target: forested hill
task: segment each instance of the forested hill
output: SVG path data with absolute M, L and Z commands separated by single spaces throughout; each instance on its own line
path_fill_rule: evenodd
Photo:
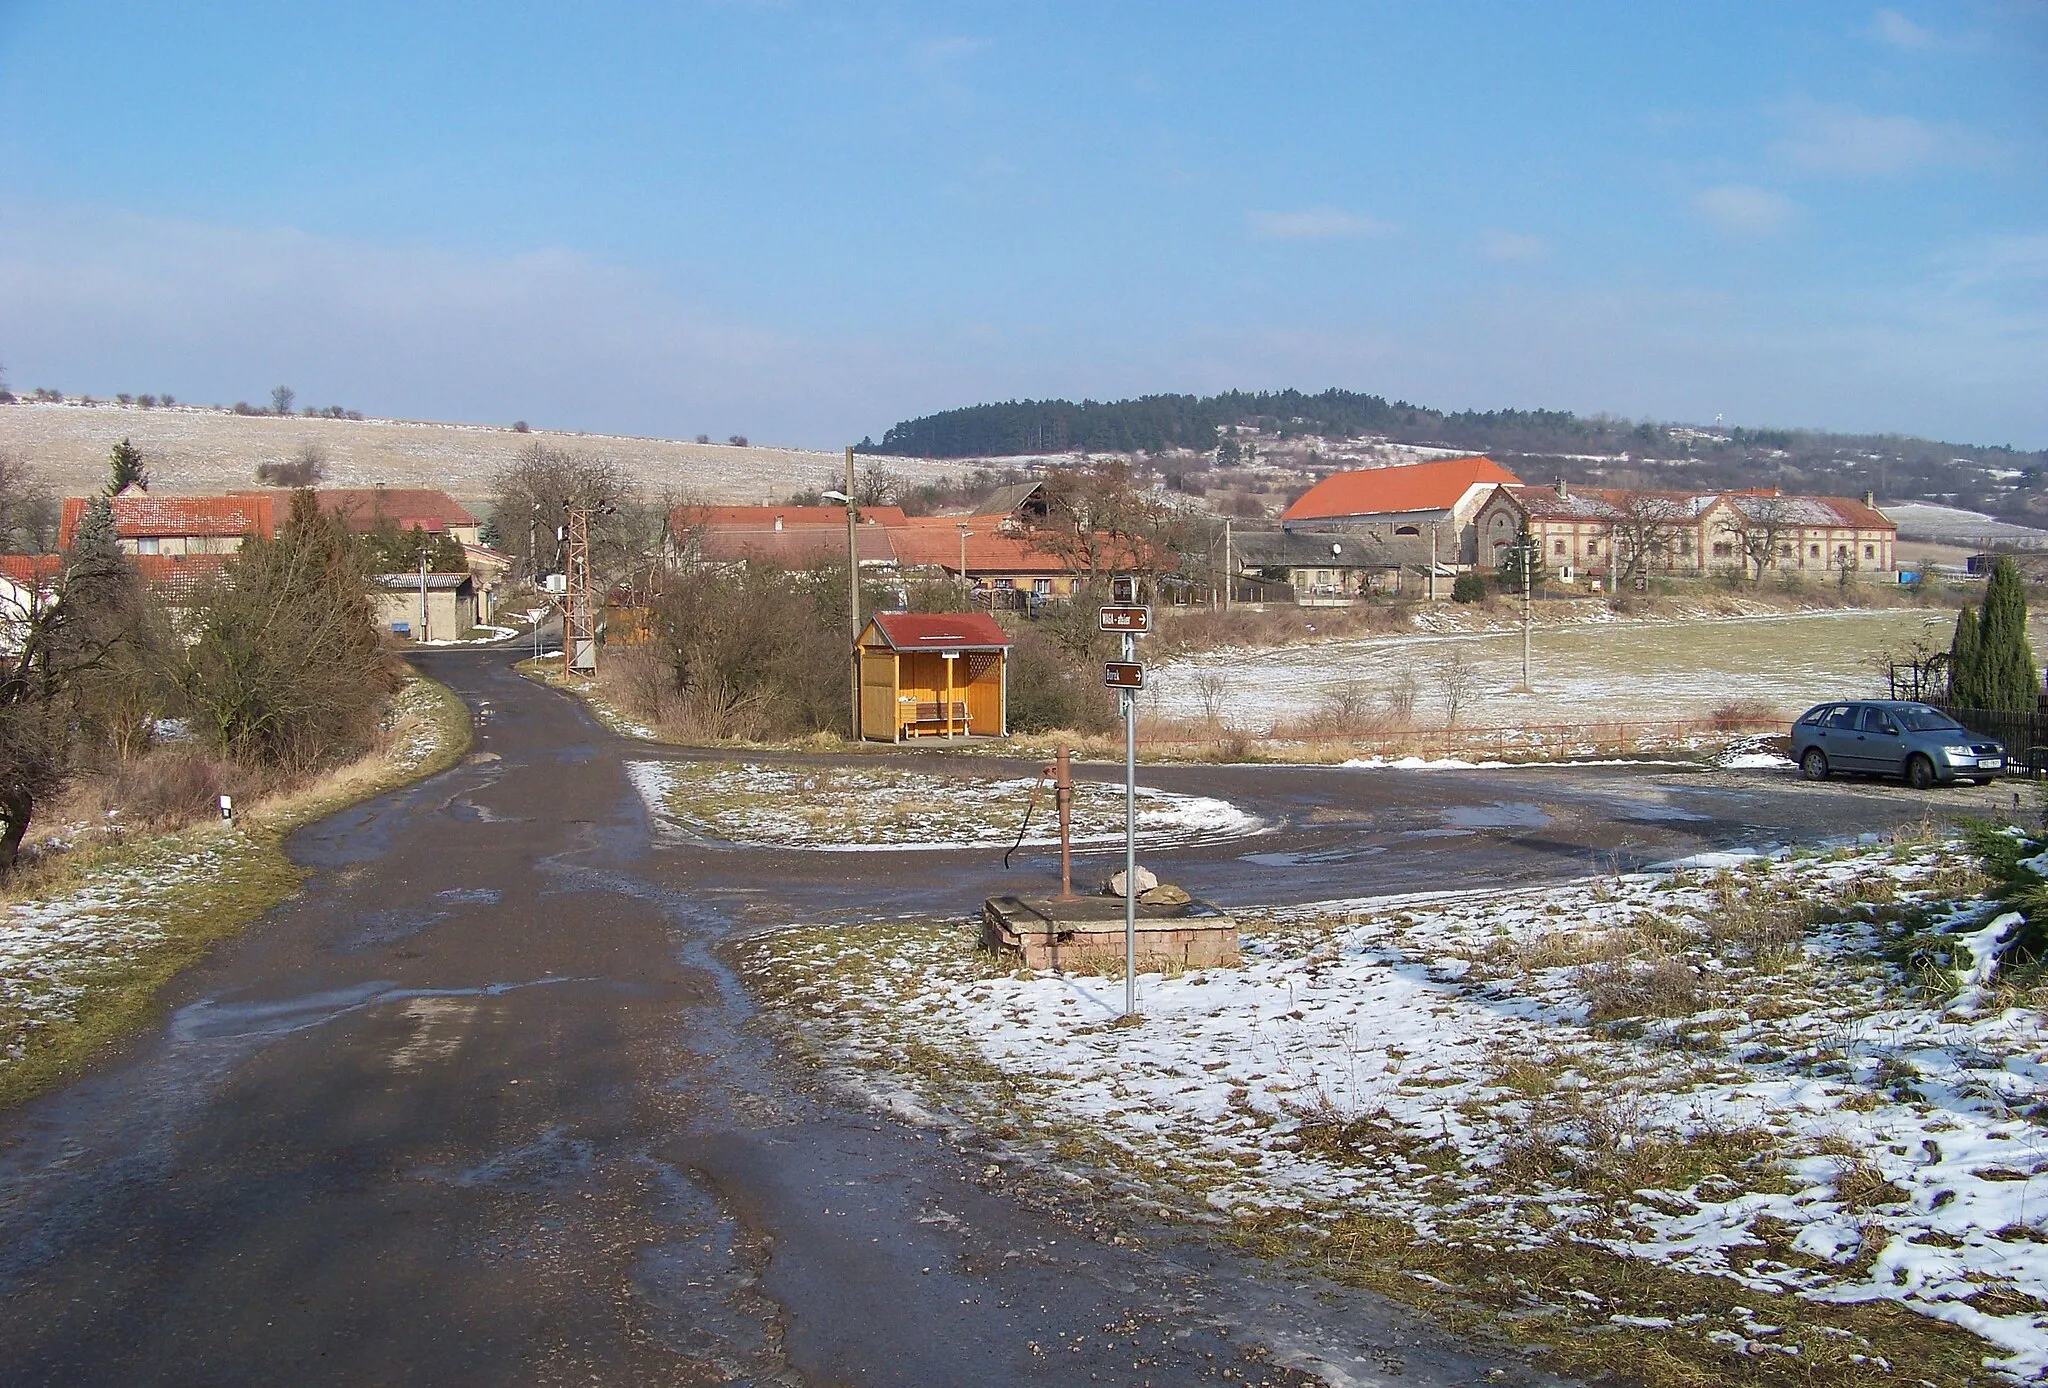
M 1051 454 L 1077 450 L 1108 452 L 1212 451 L 1222 428 L 1233 425 L 1269 438 L 1353 439 L 1374 434 L 1394 442 L 1533 456 L 1630 454 L 1643 459 L 1689 457 L 1703 443 L 1719 443 L 1739 451 L 1780 450 L 1794 454 L 1862 448 L 1907 463 L 1957 459 L 2013 468 L 2040 467 L 2048 458 L 2002 446 L 1961 445 L 1897 436 L 1864 436 L 1777 429 L 1690 430 L 1652 423 L 1550 410 L 1440 411 L 1374 395 L 1332 389 L 1312 396 L 1298 391 L 1232 392 L 1211 396 L 1164 394 L 1119 401 L 1030 400 L 968 406 L 902 422 L 889 429 L 879 444 L 864 439 L 859 451 L 940 459 Z

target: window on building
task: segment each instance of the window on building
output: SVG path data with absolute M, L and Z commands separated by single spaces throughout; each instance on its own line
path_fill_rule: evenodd
M 1402 536 L 1420 536 L 1420 531 L 1418 526 L 1402 526 L 1396 527 L 1394 534 Z
M 1866 559 L 1875 559 L 1875 546 L 1866 544 L 1863 548 L 1863 557 Z
M 1567 551 L 1566 541 L 1561 538 L 1554 540 L 1554 553 L 1557 555 L 1564 555 Z
M 1681 536 L 1679 540 L 1679 552 L 1683 555 L 1690 556 L 1693 551 L 1693 543 L 1690 536 Z
M 1817 544 L 1811 544 L 1809 547 L 1809 557 L 1819 557 L 1822 548 Z
M 1047 577 L 1032 580 L 1032 591 L 1042 596 L 1050 596 L 1053 591 L 1053 581 Z
M 1723 558 L 1732 557 L 1732 542 L 1726 541 L 1715 541 L 1712 546 L 1712 553 L 1713 557 Z
M 1585 553 L 1589 556 L 1596 556 L 1599 552 L 1598 548 L 1599 544 L 1598 540 L 1592 539 L 1588 539 L 1585 543 Z
M 161 540 L 156 537 L 147 537 L 136 540 L 136 552 L 140 554 L 155 555 L 161 553 Z

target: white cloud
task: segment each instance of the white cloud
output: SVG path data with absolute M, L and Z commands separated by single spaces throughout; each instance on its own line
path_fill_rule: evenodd
M 1548 243 L 1540 236 L 1498 229 L 1491 229 L 1481 233 L 1478 239 L 1479 252 L 1487 259 L 1510 263 L 1528 263 L 1546 258 L 1551 250 Z
M 1261 238 L 1280 240 L 1324 240 L 1351 239 L 1384 234 L 1392 230 L 1392 225 L 1369 215 L 1325 207 L 1289 211 L 1252 211 L 1246 216 L 1253 233 Z
M 1895 9 L 1885 8 L 1877 11 L 1869 27 L 1870 36 L 1882 43 L 1902 51 L 1914 52 L 1932 49 L 1939 42 L 1931 30 L 1916 23 Z
M 1783 229 L 1797 210 L 1796 205 L 1783 195 L 1749 185 L 1723 185 L 1699 191 L 1690 201 L 1694 212 L 1723 234 L 1744 238 L 1756 238 L 1774 235 Z
M 1933 165 L 1967 162 L 1977 156 L 1976 142 L 1957 126 L 1937 126 L 1908 115 L 1875 116 L 1846 107 L 1803 104 L 1790 111 L 1787 134 L 1771 148 L 1774 155 L 1800 172 L 1827 177 L 1867 178 L 1905 174 Z
M 691 302 L 656 277 L 556 247 L 503 256 L 467 256 L 431 248 L 371 244 L 283 229 L 259 230 L 136 216 L 97 209 L 0 203 L 0 315 L 11 374 L 78 390 L 168 390 L 197 401 L 256 398 L 278 379 L 292 381 L 304 399 L 408 417 L 506 421 L 520 417 L 553 427 L 679 434 L 745 432 L 763 442 L 830 443 L 848 421 L 869 419 L 915 372 L 889 345 L 805 338 L 740 322 Z

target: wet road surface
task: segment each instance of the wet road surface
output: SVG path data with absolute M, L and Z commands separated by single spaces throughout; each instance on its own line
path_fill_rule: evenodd
M 489 651 L 425 655 L 420 664 L 462 694 L 479 722 L 471 758 L 453 771 L 302 830 L 291 851 L 316 871 L 307 889 L 172 986 L 168 1021 L 76 1084 L 0 1117 L 0 1384 L 901 1384 L 1306 1382 L 1434 1384 L 1554 1382 L 1511 1355 L 1466 1345 L 1364 1294 L 1291 1280 L 1171 1229 L 1101 1221 L 1043 1188 L 1048 1178 L 834 1100 L 772 1054 L 718 946 L 775 923 L 891 915 L 968 916 L 984 895 L 1047 878 L 1044 855 L 1003 872 L 999 852 L 823 854 L 658 842 L 620 762 L 685 754 L 621 740 Z M 1163 876 L 1228 905 L 1549 880 L 1724 848 L 1847 837 L 1962 804 L 1892 788 L 1634 768 L 1425 775 L 1308 769 L 1175 767 L 1144 770 L 1146 784 L 1227 797 L 1264 818 L 1267 833 L 1150 857 Z M 935 773 L 988 774 L 990 761 L 925 757 Z

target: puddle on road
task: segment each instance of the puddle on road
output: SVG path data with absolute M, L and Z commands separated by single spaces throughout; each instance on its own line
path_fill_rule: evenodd
M 1336 864 L 1352 862 L 1387 851 L 1382 845 L 1368 845 L 1320 850 L 1287 852 L 1279 851 L 1240 855 L 1239 860 L 1261 866 L 1279 868 Z
M 562 977 L 495 983 L 473 988 L 405 989 L 386 979 L 282 1000 L 227 1003 L 205 998 L 175 1011 L 166 1030 L 173 1044 L 243 1039 L 273 1039 L 318 1026 L 371 1007 L 426 998 L 473 998 L 494 997 L 525 988 L 600 981 L 592 977 Z
M 1447 807 L 1439 812 L 1447 826 L 1470 830 L 1496 828 L 1542 828 L 1551 824 L 1551 817 L 1538 805 L 1526 802 L 1498 801 L 1488 805 Z
M 594 1145 L 586 1139 L 570 1137 L 564 1127 L 552 1124 L 531 1141 L 499 1152 L 479 1163 L 460 1169 L 426 1168 L 417 1173 L 425 1179 L 465 1188 L 482 1188 L 521 1193 L 553 1192 L 567 1185 L 581 1182 L 596 1167 L 597 1155 Z
M 393 909 L 362 913 L 358 918 L 363 924 L 335 947 L 342 953 L 354 953 L 387 945 L 411 938 L 447 919 L 446 912 L 424 912 Z
M 401 1016 L 413 1025 L 413 1035 L 391 1054 L 393 1069 L 407 1070 L 426 1062 L 445 1060 L 456 1052 L 469 1032 L 480 1007 L 477 998 L 428 996 L 408 999 L 401 1008 Z

